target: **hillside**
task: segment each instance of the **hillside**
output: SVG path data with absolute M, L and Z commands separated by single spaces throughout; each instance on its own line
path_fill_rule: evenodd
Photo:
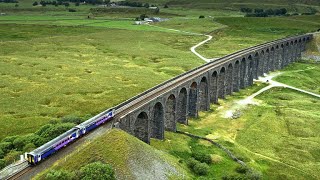
M 53 165 L 54 166 L 49 168 L 44 172 L 40 173 L 35 179 L 43 179 L 50 170 L 63 169 L 75 172 L 85 165 L 92 162 L 99 161 L 106 162 L 112 165 L 112 166 L 115 171 L 117 179 L 168 179 L 169 177 L 180 178 L 188 175 L 186 171 L 182 169 L 172 157 L 152 147 L 122 131 L 117 129 L 114 129 L 82 147 L 78 147 L 77 151 L 72 153 L 68 156 L 60 160 Z

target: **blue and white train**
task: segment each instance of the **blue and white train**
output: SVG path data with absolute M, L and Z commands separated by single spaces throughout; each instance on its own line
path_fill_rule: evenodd
M 108 110 L 99 114 L 80 124 L 76 126 L 64 133 L 36 149 L 28 153 L 26 153 L 26 158 L 30 165 L 35 165 L 42 161 L 62 148 L 86 134 L 98 127 L 106 122 L 110 121 L 114 116 L 115 112 L 113 108 L 112 110 Z

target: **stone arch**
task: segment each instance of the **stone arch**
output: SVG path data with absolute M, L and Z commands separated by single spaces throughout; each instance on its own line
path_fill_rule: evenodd
M 226 93 L 227 95 L 231 95 L 233 91 L 233 66 L 231 62 L 228 66 L 227 71 L 226 86 Z
M 259 57 L 259 61 L 258 72 L 258 76 L 263 76 L 263 72 L 264 60 L 265 53 L 264 50 L 262 50 Z
M 141 112 L 137 117 L 134 124 L 134 133 L 135 137 L 136 137 L 141 140 L 147 143 L 149 143 L 148 124 L 148 116 L 146 112 Z
M 240 88 L 242 89 L 246 87 L 246 79 L 245 81 L 246 77 L 246 68 L 247 70 L 246 65 L 246 60 L 244 57 L 241 61 L 240 66 Z
M 233 80 L 233 90 L 234 92 L 238 92 L 240 89 L 240 62 L 237 60 L 234 65 Z
M 281 64 L 281 69 L 284 68 L 285 64 L 285 60 L 284 55 L 285 57 L 285 51 L 284 44 L 281 44 L 280 48 L 281 46 L 279 56 L 279 60 Z
M 289 57 L 290 59 L 289 63 L 295 62 L 294 61 L 294 53 L 295 55 L 294 50 L 294 45 L 293 41 L 290 42 L 289 51 Z
M 275 57 L 274 59 L 275 50 L 274 52 L 274 47 L 271 47 L 269 58 L 269 71 L 274 71 L 275 67 L 275 63 L 274 61 Z
M 247 83 L 249 86 L 253 84 L 253 74 L 254 62 L 252 56 L 253 55 L 249 55 L 248 60 L 248 76 Z
M 274 54 L 274 70 L 276 70 L 280 69 L 280 64 L 279 60 L 280 54 L 279 56 L 280 52 L 279 45 L 276 45 L 275 51 Z
M 218 86 L 218 75 L 217 71 L 214 71 L 212 74 L 210 82 L 210 102 L 214 103 L 218 103 L 218 88 L 217 90 Z
M 299 50 L 298 46 L 298 42 L 297 38 L 294 42 L 294 61 L 297 61 L 299 57 L 299 51 L 298 48 Z
M 226 90 L 226 84 L 225 86 L 226 78 L 226 71 L 225 67 L 222 67 L 220 70 L 218 80 L 219 81 L 218 90 L 219 98 L 223 98 L 223 99 L 225 98 Z
M 162 103 L 158 102 L 154 105 L 153 112 L 153 119 L 151 119 L 151 138 L 163 139 L 164 137 L 164 109 Z
M 178 97 L 178 101 L 177 116 L 177 122 L 184 124 L 185 124 L 189 123 L 187 121 L 187 92 L 186 88 L 182 88 L 179 93 Z
M 171 131 L 176 131 L 176 99 L 175 95 L 171 94 L 167 99 L 166 103 L 165 120 L 165 129 Z
M 197 101 L 198 97 L 197 92 L 197 83 L 195 82 L 193 82 L 190 87 L 189 94 L 189 106 L 188 111 L 189 109 L 188 115 L 191 117 L 197 117 L 198 113 L 197 108 Z
M 286 42 L 284 49 L 285 53 L 284 54 L 284 58 L 285 66 L 287 66 L 289 64 L 290 60 L 289 55 L 290 57 L 289 53 L 289 49 L 290 47 L 289 46 L 289 42 Z
M 259 76 L 258 72 L 259 68 L 259 54 L 257 51 L 254 56 L 254 61 L 253 66 L 254 64 L 253 73 L 253 77 L 254 79 L 258 79 Z
M 199 89 L 199 110 L 202 111 L 207 111 L 209 109 L 208 106 L 208 85 L 207 78 L 205 77 L 203 77 L 200 82 Z
M 266 49 L 265 53 L 264 64 L 263 73 L 268 73 L 269 71 L 269 63 L 270 53 L 269 49 Z

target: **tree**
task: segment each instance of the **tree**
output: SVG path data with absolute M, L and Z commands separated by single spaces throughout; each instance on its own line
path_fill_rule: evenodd
M 112 165 L 102 163 L 100 162 L 93 162 L 95 163 L 91 163 L 85 166 L 80 169 L 81 179 L 84 180 L 93 180 L 91 179 L 98 180 L 115 180 L 115 175 L 114 171 L 111 166 Z
M 37 6 L 38 4 L 38 2 L 36 0 L 33 4 L 33 6 Z
M 80 4 L 81 3 L 77 2 L 76 1 L 75 6 L 79 6 Z
M 145 3 L 144 6 L 145 8 L 149 8 L 151 6 L 147 3 Z
M 164 8 L 168 8 L 170 7 L 166 4 L 165 3 Z
M 66 6 L 64 7 L 69 7 L 71 5 L 67 2 L 63 4 Z
M 19 5 L 17 4 L 15 4 L 15 7 L 19 7 Z

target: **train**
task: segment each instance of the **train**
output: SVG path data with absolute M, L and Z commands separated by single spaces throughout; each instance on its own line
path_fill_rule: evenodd
M 57 137 L 41 146 L 34 150 L 25 154 L 25 157 L 29 164 L 33 165 L 37 165 L 38 164 L 51 155 L 55 153 L 64 147 L 68 146 L 71 143 L 93 130 L 105 123 L 113 119 L 113 118 L 115 114 L 115 110 L 114 109 L 110 109 L 110 110 L 105 111 L 74 127 Z

